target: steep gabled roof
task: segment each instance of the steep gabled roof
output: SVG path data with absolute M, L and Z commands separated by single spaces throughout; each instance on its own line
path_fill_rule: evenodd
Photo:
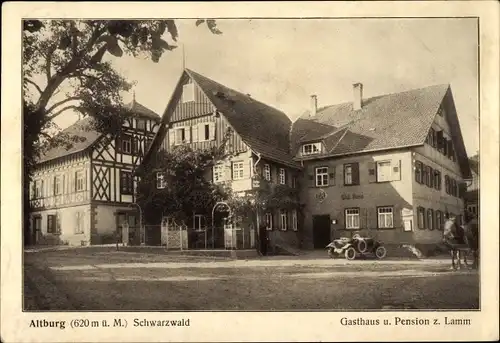
M 449 85 L 437 85 L 407 91 L 364 99 L 362 109 L 354 110 L 351 102 L 328 106 L 318 109 L 316 116 L 310 117 L 309 113 L 304 114 L 293 124 L 292 137 L 298 135 L 293 132 L 307 126 L 313 130 L 305 136 L 309 141 L 318 140 L 323 141 L 327 156 L 337 156 L 423 145 L 439 108 L 443 104 L 449 108 L 447 112 L 456 151 L 459 156 L 459 163 L 465 178 L 470 174 L 465 149 Z M 341 136 L 339 128 L 346 128 L 345 132 Z M 328 126 L 331 131 L 331 136 L 325 135 L 328 130 Z M 295 146 L 294 154 L 298 151 Z
M 93 117 L 86 117 L 78 121 L 61 131 L 58 135 L 67 135 L 71 137 L 76 136 L 82 139 L 73 143 L 69 149 L 63 146 L 57 146 L 46 151 L 39 159 L 36 163 L 42 163 L 73 154 L 84 151 L 92 146 L 103 135 L 95 129 L 93 122 Z M 159 121 L 160 116 L 135 100 L 125 106 L 138 115 Z
M 289 138 L 290 128 L 292 123 L 286 114 L 279 110 L 257 100 L 248 95 L 225 86 L 202 75 L 186 68 L 187 73 L 199 87 L 216 108 L 223 114 L 230 124 L 247 145 L 252 149 L 268 158 L 278 159 L 278 162 L 290 164 L 294 164 L 293 157 L 289 152 Z
M 212 104 L 227 120 L 246 145 L 263 157 L 286 165 L 299 168 L 299 164 L 293 160 L 293 156 L 290 154 L 289 137 L 291 126 L 291 121 L 285 113 L 261 102 L 248 95 L 228 87 L 189 69 L 185 69 L 180 78 L 163 115 L 162 122 L 153 142 L 144 160 L 146 164 L 152 154 L 156 150 L 166 133 L 166 129 L 177 100 L 174 95 L 180 91 L 181 83 L 186 76 L 190 77 Z

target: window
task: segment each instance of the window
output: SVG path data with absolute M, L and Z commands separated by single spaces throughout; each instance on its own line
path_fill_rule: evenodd
M 440 106 L 437 113 L 439 116 L 443 117 L 444 113 L 442 112 L 444 112 L 442 106 Z
M 425 217 L 425 209 L 422 207 L 418 207 L 417 210 L 417 224 L 419 229 L 425 229 L 426 224 Z
M 75 226 L 74 233 L 77 234 L 83 234 L 84 232 L 84 212 L 76 212 L 75 215 Z
M 292 188 L 297 188 L 297 176 L 294 175 L 292 178 Z
M 60 176 L 55 176 L 54 178 L 53 189 L 53 193 L 54 195 L 58 195 L 62 193 L 62 189 L 61 178 Z
M 205 217 L 202 215 L 198 215 L 198 214 L 193 216 L 193 227 L 195 231 L 203 231 L 205 227 Z
M 242 162 L 233 162 L 232 165 L 232 179 L 235 180 L 239 180 L 243 179 L 244 175 L 244 163 Z
M 209 124 L 205 124 L 204 127 L 204 140 L 206 141 L 210 139 L 210 126 Z
M 280 210 L 280 228 L 282 231 L 286 231 L 288 227 L 287 218 L 288 220 L 288 214 L 286 210 Z
M 448 175 L 445 175 L 445 190 L 446 194 L 450 194 L 450 179 Z
M 420 184 L 422 184 L 423 183 L 422 178 L 423 170 L 423 166 L 421 162 L 420 161 L 416 161 L 415 164 L 415 181 Z
M 434 230 L 434 211 L 431 209 L 427 209 L 427 228 L 430 230 Z
M 195 100 L 195 92 L 194 83 L 191 83 L 183 85 L 182 100 L 183 103 L 196 101 Z
M 175 144 L 178 145 L 182 144 L 186 142 L 186 129 L 184 128 L 179 128 L 175 129 Z
M 53 234 L 57 233 L 57 220 L 56 215 L 48 215 L 47 218 L 47 233 L 49 233 Z
M 321 150 L 321 143 L 313 143 L 311 144 L 304 144 L 302 147 L 302 153 L 303 155 L 307 155 L 318 154 Z
M 271 179 L 271 169 L 269 164 L 265 164 L 264 167 L 264 176 L 265 180 L 270 181 Z
M 224 181 L 224 165 L 222 164 L 215 164 L 213 168 L 213 179 L 215 183 L 221 182 Z
M 166 188 L 166 177 L 165 172 L 157 172 L 156 175 L 156 188 L 158 189 L 162 189 Z
M 319 167 L 315 169 L 316 178 L 315 176 L 316 182 L 316 186 L 319 187 L 328 186 L 328 167 Z
M 428 144 L 432 146 L 432 147 L 436 147 L 436 131 L 432 128 L 431 128 L 428 135 Z
M 456 196 L 457 196 L 457 184 L 456 180 L 452 179 L 451 180 L 451 195 Z
M 134 187 L 132 173 L 127 171 L 121 171 L 120 174 L 120 184 L 121 194 L 128 195 L 134 194 L 133 193 L 133 185 Z
M 280 168 L 279 171 L 279 183 L 283 185 L 287 184 L 286 183 L 286 172 L 284 168 Z
M 146 128 L 146 121 L 143 119 L 136 119 L 136 126 L 138 130 L 145 130 Z
M 436 212 L 435 210 L 435 215 L 436 219 L 435 223 L 436 227 L 438 230 L 442 230 L 443 228 L 443 216 L 442 211 L 438 210 Z
M 345 212 L 345 228 L 348 229 L 359 229 L 360 225 L 360 213 L 359 208 L 353 208 L 351 209 L 346 209 Z
M 358 163 L 352 163 L 350 164 L 345 164 L 344 167 L 344 185 L 359 185 L 359 167 Z
M 390 181 L 391 179 L 391 162 L 389 161 L 379 161 L 381 162 L 377 162 L 377 182 L 381 182 Z
M 121 142 L 121 152 L 127 154 L 131 154 L 132 152 L 132 137 L 128 135 L 122 135 Z
M 377 207 L 378 219 L 378 227 L 381 228 L 393 228 L 393 207 L 379 207 L 378 209 Z
M 75 178 L 76 182 L 75 183 L 76 191 L 83 191 L 85 187 L 85 175 L 83 171 L 77 171 L 75 174 Z
M 298 231 L 298 225 L 297 210 L 295 209 L 293 210 L 292 211 L 292 230 L 294 231 Z
M 273 217 L 272 213 L 267 213 L 265 214 L 265 218 L 266 226 L 267 230 L 272 230 L 273 228 Z
M 441 190 L 441 172 L 437 170 L 434 170 L 434 188 L 437 190 Z
M 43 186 L 43 180 L 35 180 L 34 183 L 34 198 L 37 199 L 42 198 Z
M 429 166 L 425 166 L 425 183 L 428 187 L 432 187 L 433 185 L 433 169 Z

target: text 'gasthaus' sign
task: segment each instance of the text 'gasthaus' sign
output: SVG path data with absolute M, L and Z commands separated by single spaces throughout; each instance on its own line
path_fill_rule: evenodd
M 362 199 L 364 198 L 363 194 L 349 193 L 344 193 L 341 195 L 341 199 L 344 200 L 358 199 Z

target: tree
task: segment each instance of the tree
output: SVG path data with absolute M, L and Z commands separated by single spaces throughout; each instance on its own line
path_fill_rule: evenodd
M 154 63 L 158 62 L 163 54 L 176 48 L 175 43 L 178 37 L 178 31 L 174 20 L 24 20 L 23 25 L 23 74 L 24 174 L 25 195 L 32 174 L 34 163 L 43 151 L 54 146 L 63 145 L 68 149 L 74 142 L 84 138 L 60 134 L 51 135 L 50 131 L 59 131 L 53 120 L 67 111 L 72 110 L 93 117 L 92 126 L 88 129 L 95 129 L 103 133 L 120 134 L 123 116 L 131 114 L 123 104 L 121 93 L 130 89 L 131 85 L 113 66 L 108 57 L 119 58 L 125 55 L 138 56 L 148 56 Z M 214 34 L 220 34 L 214 20 L 202 20 Z M 29 209 L 25 205 L 25 213 Z M 201 25 L 199 20 L 195 25 Z

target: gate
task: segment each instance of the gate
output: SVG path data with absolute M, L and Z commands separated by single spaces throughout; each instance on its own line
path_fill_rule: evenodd
M 173 218 L 169 217 L 165 217 L 162 219 L 161 230 L 161 243 L 165 246 L 167 250 L 172 249 L 178 249 L 183 250 L 188 248 L 188 235 L 187 226 L 183 223 L 178 225 Z

